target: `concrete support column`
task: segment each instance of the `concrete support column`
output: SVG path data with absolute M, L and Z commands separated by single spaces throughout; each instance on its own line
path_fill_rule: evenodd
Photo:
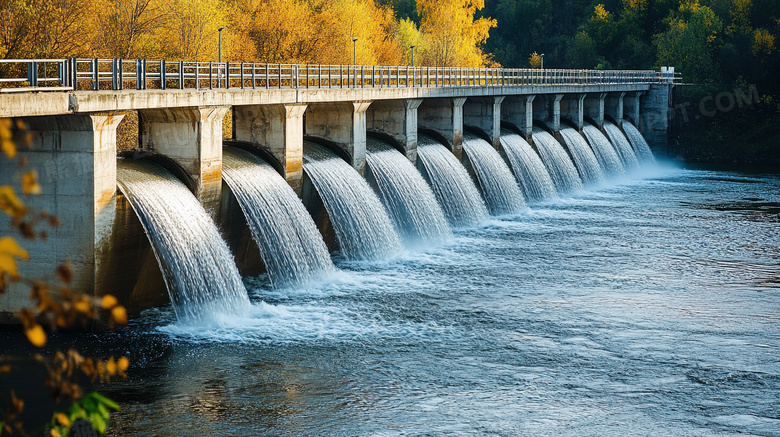
M 456 98 L 441 98 L 427 99 L 422 103 L 418 109 L 418 122 L 420 127 L 437 131 L 449 142 L 448 146 L 460 161 L 462 157 L 463 108 L 466 98 L 464 97 Z
M 521 132 L 523 132 L 527 141 L 532 141 L 533 113 L 533 102 L 536 96 L 534 95 L 529 95 L 525 96 L 507 96 L 503 102 L 502 106 L 501 119 L 518 127 Z
M 579 131 L 582 132 L 584 125 L 584 101 L 586 97 L 586 94 L 581 94 L 577 96 L 577 104 L 576 117 L 572 117 L 576 124 Z
M 192 107 L 139 110 L 141 122 L 141 144 L 143 148 L 162 154 L 174 160 L 192 176 L 197 188 L 196 195 L 203 206 L 212 216 L 216 217 L 221 199 L 222 187 L 222 125 L 223 119 L 229 108 L 220 106 L 213 107 Z
M 616 121 L 618 125 L 621 125 L 622 123 L 624 111 L 624 99 L 626 92 L 622 92 L 608 97 L 605 109 L 607 115 L 612 116 Z
M 505 98 L 503 95 L 496 97 L 487 97 L 469 98 L 464 105 L 463 110 L 464 124 L 477 127 L 483 130 L 491 139 L 492 145 L 498 150 L 500 146 L 500 139 L 501 105 Z
M 336 143 L 348 153 L 351 159 L 350 163 L 361 175 L 365 173 L 366 157 L 366 111 L 372 101 L 357 101 L 355 102 L 340 102 L 311 104 L 306 112 L 305 125 L 305 134 L 322 137 Z
M 273 104 L 269 105 L 239 106 L 234 108 L 233 121 L 235 140 L 249 142 L 267 151 L 281 163 L 284 171 L 283 176 L 291 187 L 299 194 L 302 187 L 303 117 L 307 104 Z
M 560 130 L 561 106 L 561 101 L 564 95 L 562 94 L 556 94 L 552 99 L 552 124 L 553 132 L 557 134 Z
M 672 103 L 672 91 L 673 85 L 669 84 L 654 84 L 650 86 L 649 91 L 641 97 L 641 105 L 642 109 L 641 114 L 640 130 L 650 146 L 655 150 L 664 150 L 668 147 L 670 107 Z
M 407 157 L 412 163 L 416 163 L 417 157 L 417 140 L 418 108 L 423 101 L 420 99 L 407 99 L 403 100 L 390 100 L 376 101 L 370 105 L 366 113 L 366 130 L 380 132 L 391 136 L 403 147 Z
M 637 128 L 639 128 L 640 120 L 640 99 L 644 92 L 634 92 L 632 96 L 630 96 L 629 101 L 629 108 L 625 110 L 629 113 L 632 120 L 635 124 Z
M 584 114 L 593 119 L 599 129 L 603 129 L 604 121 L 606 93 L 598 93 L 600 94 L 591 95 L 583 101 L 584 109 Z
M 115 113 L 70 115 L 31 117 L 23 119 L 32 135 L 32 149 L 27 149 L 22 138 L 15 138 L 18 145 L 18 159 L 25 158 L 29 163 L 25 166 L 7 165 L 6 171 L 0 172 L 0 185 L 18 186 L 22 173 L 32 170 L 37 170 L 42 194 L 23 199 L 27 206 L 37 211 L 46 211 L 57 215 L 61 226 L 52 229 L 42 224 L 38 230 L 48 232 L 48 240 L 24 240 L 23 245 L 31 254 L 30 261 L 18 263 L 19 274 L 28 278 L 57 282 L 55 268 L 64 261 L 70 261 L 73 273 L 72 288 L 89 293 L 95 290 L 96 272 L 99 268 L 101 251 L 111 232 L 116 202 L 116 129 L 124 114 Z M 21 306 L 29 306 L 29 284 L 10 282 L 8 292 L 0 296 L 0 320 L 10 321 Z M 13 235 L 9 220 L 4 220 L 2 235 Z

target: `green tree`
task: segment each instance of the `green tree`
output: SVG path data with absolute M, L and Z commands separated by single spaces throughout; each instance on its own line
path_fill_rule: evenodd
M 656 36 L 654 41 L 658 51 L 657 62 L 662 65 L 676 66 L 677 71 L 681 72 L 687 82 L 711 82 L 718 79 L 718 67 L 714 54 L 719 33 L 723 27 L 721 21 L 709 7 L 700 5 L 698 0 L 686 0 L 680 6 L 678 11 L 670 16 L 668 20 L 668 30 Z

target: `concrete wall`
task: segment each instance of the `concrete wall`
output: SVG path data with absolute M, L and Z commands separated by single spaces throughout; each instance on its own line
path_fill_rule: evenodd
M 669 129 L 669 109 L 672 103 L 671 93 L 672 85 L 668 84 L 655 84 L 650 87 L 648 92 L 640 97 L 641 110 L 639 120 L 639 128 L 651 148 L 655 151 L 662 151 L 665 153 L 668 147 Z
M 96 273 L 107 250 L 106 243 L 112 231 L 116 205 L 116 128 L 122 118 L 122 114 L 107 113 L 58 116 L 30 117 L 23 119 L 32 134 L 33 144 L 32 151 L 19 146 L 19 157 L 28 160 L 28 165 L 22 169 L 12 162 L 4 161 L 4 171 L 0 171 L 0 183 L 18 187 L 22 173 L 31 170 L 37 171 L 43 192 L 39 195 L 23 199 L 34 211 L 44 211 L 57 215 L 61 226 L 52 228 L 42 225 L 39 230 L 44 230 L 49 234 L 46 240 L 22 241 L 23 247 L 30 252 L 30 261 L 20 263 L 19 270 L 24 277 L 56 282 L 55 268 L 64 261 L 70 261 L 74 273 L 72 287 L 90 293 L 95 292 Z M 29 304 L 29 287 L 22 283 L 11 283 L 8 292 L 0 297 L 0 318 L 6 319 L 21 307 Z M 2 235 L 15 235 L 7 220 Z M 24 142 L 21 137 L 15 139 L 20 146 Z
M 367 131 L 379 132 L 389 135 L 403 147 L 407 157 L 412 163 L 416 163 L 417 157 L 417 134 L 418 116 L 417 111 L 422 101 L 421 99 L 407 99 L 403 100 L 381 100 L 372 103 L 366 112 L 366 127 Z

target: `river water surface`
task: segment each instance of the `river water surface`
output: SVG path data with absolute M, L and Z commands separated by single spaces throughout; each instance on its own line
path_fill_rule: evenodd
M 530 207 L 518 215 L 491 219 L 477 227 L 456 231 L 453 239 L 439 246 L 410 252 L 381 263 L 336 262 L 339 273 L 303 290 L 273 290 L 265 277 L 244 278 L 254 306 L 250 318 L 224 320 L 218 327 L 178 325 L 171 308 L 151 309 L 121 332 L 111 334 L 111 341 L 125 346 L 133 364 L 128 380 L 100 388 L 104 393 L 121 402 L 123 411 L 112 416 L 111 435 L 191 435 L 398 436 L 416 435 L 577 436 L 669 435 L 676 436 L 746 435 L 780 436 L 780 176 L 767 174 L 659 168 L 639 177 Z

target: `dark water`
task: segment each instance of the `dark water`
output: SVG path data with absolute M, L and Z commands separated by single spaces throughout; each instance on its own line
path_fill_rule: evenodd
M 177 326 L 171 309 L 152 310 L 110 340 L 125 345 L 134 365 L 129 380 L 100 389 L 122 403 L 123 411 L 113 416 L 113 435 L 164 436 L 216 435 L 385 436 L 428 435 L 594 435 L 670 435 L 675 436 L 780 435 L 780 176 L 666 168 L 647 172 L 643 177 L 550 203 L 533 205 L 523 214 L 494 220 L 458 233 L 448 244 L 376 264 L 336 262 L 341 271 L 320 285 L 306 290 L 271 290 L 265 277 L 245 279 L 254 303 L 251 317 L 221 321 L 221 326 L 196 329 Z

